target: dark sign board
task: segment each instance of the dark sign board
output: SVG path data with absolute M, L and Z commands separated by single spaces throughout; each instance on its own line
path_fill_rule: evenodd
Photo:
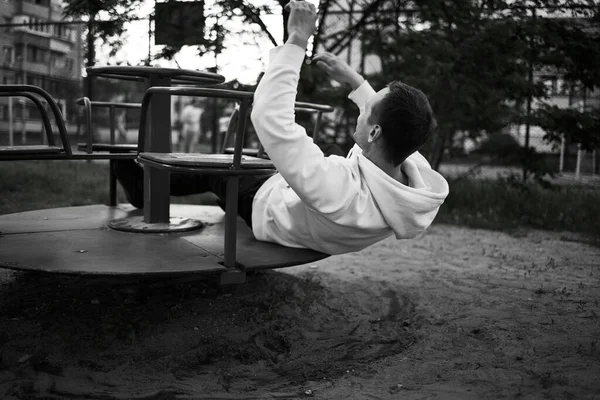
M 155 44 L 176 46 L 179 45 L 198 45 L 204 41 L 204 29 L 205 25 L 204 6 L 204 0 L 198 1 L 170 1 L 162 3 L 156 3 L 155 8 Z

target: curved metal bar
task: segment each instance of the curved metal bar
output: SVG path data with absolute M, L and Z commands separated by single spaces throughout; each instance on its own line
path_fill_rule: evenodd
M 24 92 L 17 92 L 13 94 L 7 93 L 1 93 L 0 96 L 5 97 L 25 97 L 30 99 L 36 105 L 40 112 L 42 118 L 45 131 L 49 146 L 55 146 L 55 142 L 54 139 L 50 120 L 46 109 L 39 99 L 30 93 Z
M 236 138 L 234 147 L 233 166 L 235 169 L 240 168 L 241 161 L 244 141 L 249 111 L 250 111 L 251 100 L 247 98 L 241 100 L 238 120 L 237 127 Z
M 93 140 L 92 135 L 92 127 L 91 104 L 91 100 L 87 97 L 83 97 L 76 100 L 76 103 L 84 106 L 84 115 L 86 126 L 86 153 L 91 154 L 93 150 L 92 144 Z
M 39 95 L 47 101 L 54 115 L 66 156 L 70 157 L 72 153 L 63 116 L 56 102 L 49 93 L 39 87 L 31 85 L 13 84 L 9 85 L 0 85 L 0 93 L 25 92 L 31 92 Z
M 108 78 L 132 80 L 132 78 L 147 78 L 151 76 L 159 77 L 168 77 L 175 78 L 177 81 L 186 82 L 212 84 L 219 84 L 225 82 L 225 77 L 219 74 L 203 71 L 198 71 L 175 68 L 166 68 L 146 66 L 95 66 L 86 68 L 87 74 Z
M 226 130 L 221 149 L 221 153 L 224 153 L 227 145 L 234 130 L 238 123 L 239 119 L 239 107 L 236 105 L 229 119 L 229 122 Z M 235 153 L 235 148 L 234 151 Z
M 77 99 L 75 104 L 84 106 L 87 134 L 86 143 L 86 153 L 91 154 L 94 150 L 92 127 L 92 108 L 109 108 L 109 110 L 116 108 L 133 109 L 141 109 L 141 103 L 130 103 L 99 101 L 92 101 L 87 97 L 82 97 Z M 111 123 L 115 119 L 111 116 Z
M 138 137 L 138 153 L 141 151 L 147 151 L 146 146 L 146 140 L 151 138 L 146 136 L 146 132 L 148 123 L 148 113 L 151 100 L 154 94 L 162 94 L 206 97 L 213 98 L 224 98 L 240 100 L 246 99 L 250 102 L 253 99 L 254 93 L 224 89 L 197 87 L 166 87 L 156 86 L 148 89 L 145 94 L 142 101 Z
M 117 108 L 123 108 L 140 109 L 142 104 L 138 103 L 127 103 L 119 102 L 99 101 L 91 101 L 91 107 L 109 107 L 113 106 Z M 83 97 L 76 100 L 76 105 L 84 105 L 84 99 L 87 97 Z

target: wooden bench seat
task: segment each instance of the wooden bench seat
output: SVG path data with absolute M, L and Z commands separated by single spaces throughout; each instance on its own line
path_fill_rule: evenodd
M 136 152 L 138 148 L 137 144 L 120 144 L 98 143 L 92 143 L 92 151 L 117 152 Z M 77 150 L 84 151 L 88 150 L 88 143 L 77 143 Z
M 19 155 L 50 154 L 61 154 L 64 150 L 60 147 L 56 146 L 42 145 L 22 145 L 18 146 L 0 146 L 0 155 L 4 156 L 13 155 Z
M 213 154 L 191 153 L 162 153 L 146 152 L 139 154 L 138 160 L 142 163 L 148 164 L 158 168 L 172 170 L 203 171 L 210 172 L 210 170 L 226 174 L 239 175 L 267 173 L 275 169 L 274 165 L 270 160 L 249 156 L 242 156 L 240 165 L 240 169 L 233 169 L 234 163 L 234 154 Z
M 242 150 L 242 154 L 248 156 L 257 157 L 259 152 L 259 149 L 251 148 L 243 148 Z M 224 154 L 233 154 L 235 150 L 234 147 L 228 147 L 223 149 Z

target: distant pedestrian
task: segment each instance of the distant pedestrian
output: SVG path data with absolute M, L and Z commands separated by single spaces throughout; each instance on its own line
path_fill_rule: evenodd
M 180 147 L 181 151 L 190 153 L 194 151 L 201 136 L 201 118 L 203 113 L 203 109 L 199 107 L 199 103 L 197 99 L 192 99 L 192 101 L 185 106 L 182 112 L 181 117 L 182 127 L 180 137 L 181 146 Z

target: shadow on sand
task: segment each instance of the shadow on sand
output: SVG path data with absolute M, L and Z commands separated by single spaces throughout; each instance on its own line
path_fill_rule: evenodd
M 294 396 L 298 393 L 284 391 L 308 380 L 331 379 L 376 359 L 401 352 L 414 342 L 415 315 L 413 303 L 402 294 L 389 290 L 378 293 L 364 293 L 359 304 L 356 296 L 350 297 L 322 283 L 308 272 L 296 276 L 281 272 L 269 271 L 249 276 L 246 285 L 230 288 L 219 288 L 210 281 L 189 279 L 146 279 L 86 277 L 27 273 L 15 273 L 0 283 L 0 397 L 4 399 L 38 398 L 127 399 L 205 398 L 209 393 L 245 393 L 244 398 L 262 398 L 265 392 Z

